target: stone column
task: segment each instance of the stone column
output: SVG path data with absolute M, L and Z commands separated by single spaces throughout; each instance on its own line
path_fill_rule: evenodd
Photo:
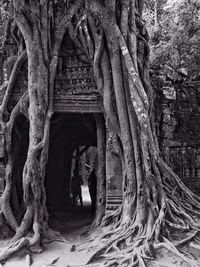
M 121 205 L 122 201 L 122 182 L 123 178 L 122 171 L 122 166 L 120 156 L 120 150 L 118 144 L 117 136 L 114 134 L 110 134 L 107 139 L 106 160 L 106 212 L 109 212 L 116 209 Z

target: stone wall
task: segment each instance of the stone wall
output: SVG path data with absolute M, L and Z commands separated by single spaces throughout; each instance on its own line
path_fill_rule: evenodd
M 200 98 L 200 77 L 197 76 L 192 78 L 188 77 L 186 68 L 175 71 L 167 65 L 164 69 L 151 70 L 151 78 L 152 84 L 155 94 L 155 104 L 154 108 L 156 133 L 158 138 L 161 151 L 165 160 L 180 177 L 187 186 L 194 192 L 200 195 Z M 54 108 L 56 112 L 75 113 L 102 113 L 102 99 L 96 88 L 91 64 L 83 59 L 82 56 L 70 42 L 65 42 L 62 46 L 55 83 Z M 27 87 L 27 69 L 25 65 L 20 71 L 14 90 L 14 94 L 11 99 L 8 105 L 13 106 Z M 110 197 L 107 201 L 110 205 L 117 202 L 121 203 L 121 179 L 113 179 L 112 192 L 108 192 Z M 13 67 L 13 55 L 11 55 L 5 63 L 0 56 L 0 85 L 5 78 L 3 71 L 3 64 L 7 70 L 6 76 L 8 79 L 11 71 L 11 64 Z M 0 128 L 0 178 L 5 176 L 4 162 L 2 130 Z M 0 195 L 3 188 L 3 179 L 0 179 Z M 0 93 L 0 103 L 5 92 L 2 90 Z
M 155 92 L 155 115 L 156 131 L 158 138 L 161 151 L 165 160 L 188 187 L 195 193 L 200 195 L 200 80 L 187 78 L 187 72 L 185 69 L 181 69 L 176 72 L 167 66 L 165 70 L 154 70 L 151 74 L 152 85 Z

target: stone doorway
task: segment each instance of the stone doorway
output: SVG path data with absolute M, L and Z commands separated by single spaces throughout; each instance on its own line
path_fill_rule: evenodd
M 65 233 L 70 230 L 92 222 L 94 215 L 91 210 L 91 201 L 87 183 L 88 175 L 92 169 L 97 168 L 97 117 L 102 117 L 104 116 L 100 113 L 55 112 L 52 118 L 50 129 L 49 150 L 49 158 L 46 169 L 45 187 L 46 191 L 46 203 L 50 218 L 50 225 L 55 229 Z M 13 133 L 13 139 L 15 140 L 12 151 L 18 155 L 15 159 L 14 170 L 17 181 L 18 200 L 11 203 L 14 205 L 19 205 L 23 202 L 22 179 L 22 175 L 24 164 L 26 159 L 29 140 L 29 122 L 24 116 L 20 116 L 16 121 Z M 76 207 L 72 207 L 71 198 L 71 186 L 70 184 L 74 169 L 77 164 L 79 164 L 79 172 L 83 177 L 84 184 L 82 189 L 84 206 L 82 209 L 79 203 Z M 76 160 L 77 156 L 79 157 L 79 161 Z M 85 157 L 85 161 L 81 160 Z
M 90 114 L 66 113 L 56 113 L 52 119 L 50 134 L 49 153 L 49 158 L 46 171 L 46 178 L 45 183 L 47 199 L 47 206 L 49 210 L 66 210 L 70 205 L 70 187 L 71 179 L 75 165 L 80 165 L 80 160 L 81 155 L 87 151 L 89 147 L 96 147 L 97 143 L 96 130 L 96 125 L 95 121 L 94 116 Z M 80 169 L 80 166 L 75 166 L 79 168 L 79 173 L 84 171 Z
M 97 168 L 97 130 L 95 114 L 91 113 L 55 113 L 52 119 L 50 132 L 49 149 L 49 159 L 47 164 L 45 184 L 46 192 L 46 202 L 50 217 L 50 225 L 51 227 L 64 233 L 84 225 L 91 223 L 94 217 L 94 212 L 92 212 L 91 201 L 87 180 L 88 182 L 89 173 L 95 168 Z M 78 168 L 79 176 L 81 176 L 83 181 L 82 190 L 83 206 L 82 208 L 78 200 L 75 206 L 72 197 L 72 183 L 73 171 Z

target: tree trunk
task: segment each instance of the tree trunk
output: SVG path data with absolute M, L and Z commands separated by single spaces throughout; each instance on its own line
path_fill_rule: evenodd
M 94 76 L 99 93 L 103 99 L 104 111 L 104 121 L 101 117 L 96 118 L 99 149 L 97 211 L 95 223 L 104 228 L 102 232 L 100 249 L 91 257 L 90 262 L 100 260 L 103 254 L 106 259 L 105 266 L 145 266 L 145 259 L 152 259 L 157 248 L 164 247 L 175 253 L 190 265 L 197 266 L 195 262 L 178 252 L 176 248 L 194 238 L 200 230 L 200 198 L 191 193 L 161 158 L 152 122 L 152 94 L 148 72 L 149 49 L 148 42 L 148 35 L 142 17 L 142 12 L 144 1 L 132 0 L 119 1 L 115 0 L 101 1 L 67 1 L 59 2 L 39 1 L 35 4 L 19 0 L 15 2 L 16 19 L 25 41 L 28 60 L 28 88 L 29 106 L 28 111 L 22 108 L 26 93 L 13 110 L 7 123 L 4 120 L 2 124 L 5 129 L 6 150 L 8 154 L 5 192 L 1 199 L 1 209 L 5 218 L 16 233 L 13 239 L 15 243 L 0 255 L 0 261 L 5 260 L 8 256 L 24 246 L 30 246 L 41 241 L 48 229 L 47 221 L 48 217 L 45 204 L 46 199 L 44 186 L 45 168 L 48 157 L 49 129 L 50 121 L 53 110 L 53 90 L 59 51 L 61 42 L 68 25 L 70 34 L 76 45 L 93 64 Z M 16 116 L 22 111 L 26 113 L 30 123 L 29 134 L 29 147 L 23 174 L 23 186 L 24 200 L 26 211 L 19 226 L 10 204 L 10 195 L 12 191 L 12 172 L 13 166 L 11 134 Z M 108 187 L 110 181 L 121 175 L 123 188 L 123 198 L 121 207 L 112 213 L 104 216 L 106 196 L 105 191 L 105 176 Z M 30 237 L 25 238 L 28 230 L 32 230 L 34 234 Z M 30 11 L 30 20 L 26 19 L 27 11 Z M 174 234 L 174 229 L 179 233 L 179 239 Z M 13 84 L 13 80 L 9 92 L 9 97 Z M 186 240 L 183 236 L 183 232 L 187 235 Z M 103 120 L 106 124 L 106 131 Z
M 105 124 L 104 120 L 101 115 L 95 115 L 96 124 L 97 128 L 97 161 L 98 159 L 97 168 L 97 191 L 96 210 L 95 215 L 94 226 L 96 227 L 100 225 L 103 217 L 104 217 L 105 213 L 106 197 L 105 192 L 106 194 L 106 173 L 105 164 L 106 150 L 105 152 L 106 146 L 106 139 Z

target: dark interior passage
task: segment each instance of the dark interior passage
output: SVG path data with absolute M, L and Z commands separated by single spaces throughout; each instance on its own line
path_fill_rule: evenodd
M 74 160 L 74 155 L 76 159 L 76 151 L 81 154 L 81 151 L 87 150 L 88 147 L 92 146 L 96 146 L 97 141 L 96 134 L 96 125 L 95 120 L 93 115 L 89 114 L 66 114 L 58 113 L 53 116 L 51 124 L 50 134 L 49 153 L 49 158 L 46 171 L 46 175 L 45 184 L 47 200 L 47 207 L 50 213 L 68 211 L 72 208 L 70 187 L 70 183 L 74 168 L 76 167 L 76 160 Z M 88 190 L 84 187 L 83 194 Z M 86 193 L 83 197 L 83 201 L 86 195 L 88 201 L 88 197 Z
M 77 114 L 57 113 L 53 115 L 51 123 L 49 145 L 49 158 L 46 170 L 45 186 L 46 192 L 46 202 L 50 217 L 49 223 L 53 228 L 62 232 L 67 233 L 80 227 L 81 226 L 91 223 L 94 215 L 91 211 L 91 200 L 88 185 L 88 176 L 90 172 L 90 166 L 85 166 L 84 162 L 80 161 L 79 164 L 79 173 L 82 175 L 84 183 L 82 187 L 83 207 L 81 207 L 79 202 L 75 207 L 72 206 L 70 189 L 71 189 L 70 181 L 77 163 L 76 158 L 77 150 L 80 155 L 81 153 L 81 158 L 85 158 L 85 163 L 89 163 L 88 152 L 96 151 L 97 140 L 96 131 L 96 125 L 94 115 L 90 114 Z M 12 135 L 13 141 L 13 153 L 17 155 L 14 162 L 14 171 L 16 183 L 15 188 L 17 191 L 17 198 L 11 199 L 12 206 L 15 206 L 20 209 L 23 215 L 24 210 L 23 199 L 22 178 L 22 174 L 27 155 L 27 153 L 29 142 L 29 122 L 24 116 L 20 116 L 16 121 Z M 84 179 L 84 172 L 86 172 Z

